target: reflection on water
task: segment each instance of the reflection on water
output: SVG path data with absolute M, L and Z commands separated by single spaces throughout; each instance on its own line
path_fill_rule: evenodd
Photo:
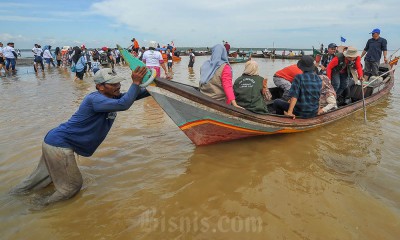
M 193 82 L 193 84 L 197 83 L 196 78 L 195 72 L 194 72 L 193 68 L 188 68 L 188 80 L 192 82 Z
M 7 194 L 9 189 L 33 170 L 41 154 L 41 142 L 47 131 L 69 118 L 75 111 L 84 97 L 95 89 L 91 77 L 85 77 L 83 81 L 74 81 L 74 76 L 65 69 L 52 69 L 34 74 L 32 67 L 20 68 L 16 76 L 0 78 L 0 136 L 0 179 L 3 183 L 0 187 L 0 231 L 4 239 L 105 239 L 394 239 L 400 235 L 400 187 L 398 137 L 400 133 L 400 98 L 398 82 L 388 98 L 367 109 L 368 123 L 364 124 L 362 111 L 328 126 L 304 133 L 259 137 L 196 148 L 150 97 L 137 102 L 127 111 L 119 113 L 111 131 L 96 153 L 91 158 L 79 157 L 78 161 L 84 180 L 83 190 L 72 199 L 40 210 L 35 206 L 35 200 L 51 191 L 52 187 L 26 196 L 14 197 Z M 182 61 L 173 65 L 173 81 L 198 86 L 200 65 L 209 57 L 196 57 L 193 73 L 187 69 L 188 57 L 183 57 Z M 296 61 L 262 59 L 254 59 L 260 64 L 260 74 L 271 80 L 275 71 Z M 241 75 L 245 64 L 232 65 L 235 79 Z M 117 67 L 118 73 L 129 79 L 130 74 L 127 68 Z M 122 90 L 129 89 L 129 80 L 122 83 Z

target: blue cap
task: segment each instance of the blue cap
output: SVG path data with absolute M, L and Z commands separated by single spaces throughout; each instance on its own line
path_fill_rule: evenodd
M 380 29 L 376 28 L 377 29 L 373 29 L 372 32 L 368 33 L 370 34 L 372 34 L 376 33 L 380 34 Z

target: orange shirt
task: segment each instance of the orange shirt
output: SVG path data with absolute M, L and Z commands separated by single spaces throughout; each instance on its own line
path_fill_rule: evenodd
M 134 44 L 133 48 L 139 48 L 139 45 L 136 39 L 134 42 Z
M 303 72 L 303 71 L 297 67 L 297 64 L 293 64 L 280 70 L 276 72 L 274 76 L 286 79 L 287 80 L 292 83 L 296 75 L 304 73 Z

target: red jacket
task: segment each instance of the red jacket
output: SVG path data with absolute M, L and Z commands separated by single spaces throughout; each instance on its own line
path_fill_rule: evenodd
M 276 76 L 287 80 L 291 83 L 292 83 L 296 75 L 304 73 L 303 72 L 303 71 L 297 67 L 297 64 L 293 64 L 280 70 L 276 72 L 274 76 Z
M 339 60 L 337 56 L 335 56 L 328 65 L 326 69 L 326 73 L 328 78 L 331 79 L 332 75 L 332 70 L 339 64 Z M 363 71 L 361 63 L 361 59 L 358 55 L 354 61 L 355 62 L 354 66 L 357 71 L 357 73 L 360 80 L 363 76 Z M 345 73 L 348 65 L 350 62 L 345 56 L 344 60 L 345 64 L 343 68 L 344 69 L 341 69 L 340 73 Z

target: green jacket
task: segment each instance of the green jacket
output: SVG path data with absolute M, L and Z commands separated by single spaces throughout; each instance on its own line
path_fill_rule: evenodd
M 238 78 L 235 82 L 233 86 L 234 91 L 237 104 L 242 107 L 252 112 L 260 114 L 264 114 L 268 113 L 267 107 L 262 94 L 263 82 L 263 77 L 257 75 L 253 76 L 243 74 L 243 75 Z

